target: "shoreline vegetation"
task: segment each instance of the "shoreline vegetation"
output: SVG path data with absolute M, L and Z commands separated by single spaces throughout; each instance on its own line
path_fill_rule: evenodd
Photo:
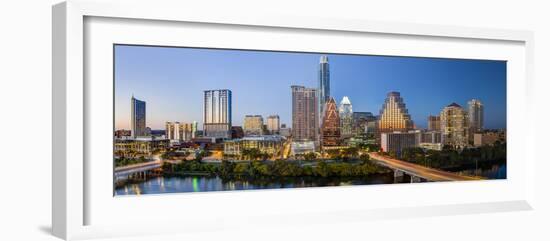
M 358 159 L 351 161 L 339 161 L 331 162 L 322 160 L 316 161 L 293 161 L 277 160 L 273 161 L 265 160 L 253 160 L 245 162 L 233 162 L 224 160 L 219 164 L 209 163 L 205 163 L 198 159 L 176 163 L 165 162 L 163 165 L 163 173 L 171 175 L 194 175 L 217 176 L 223 179 L 248 178 L 297 177 L 362 177 L 377 173 L 386 173 L 388 170 L 373 163 L 369 158 L 367 154 L 363 154 Z
M 389 157 L 397 158 L 401 160 L 420 165 L 431 168 L 449 171 L 458 171 L 462 167 L 472 167 L 491 164 L 499 164 L 506 163 L 506 142 L 497 141 L 492 145 L 487 145 L 479 147 L 458 150 L 445 146 L 442 151 L 428 150 L 424 150 L 421 148 L 412 148 L 404 149 L 400 156 L 398 156 L 394 153 L 389 153 Z
M 344 179 L 348 180 L 366 178 L 371 175 L 390 174 L 391 170 L 376 164 L 371 160 L 368 154 L 359 154 L 359 151 L 367 151 L 374 148 L 349 148 L 348 150 L 337 152 L 328 152 L 328 156 L 323 159 L 313 153 L 303 155 L 294 160 L 269 160 L 267 155 L 255 150 L 248 150 L 240 157 L 230 161 L 225 158 L 219 163 L 204 162 L 202 158 L 208 156 L 208 152 L 202 152 L 192 160 L 185 160 L 189 153 L 175 153 L 168 152 L 162 154 L 163 159 L 175 161 L 179 160 L 181 162 L 163 162 L 161 176 L 195 176 L 218 177 L 225 181 L 258 181 L 263 182 L 298 179 Z M 498 142 L 493 145 L 459 150 L 447 147 L 440 151 L 426 150 L 419 148 L 404 149 L 399 156 L 394 153 L 382 153 L 394 158 L 428 167 L 451 172 L 457 172 L 467 169 L 486 167 L 493 164 L 506 164 L 506 142 Z M 115 159 L 115 167 L 144 162 L 149 159 L 141 157 L 122 157 Z

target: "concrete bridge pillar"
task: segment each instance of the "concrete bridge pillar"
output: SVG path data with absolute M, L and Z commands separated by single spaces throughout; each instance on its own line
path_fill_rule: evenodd
M 411 176 L 411 183 L 417 183 L 421 182 L 421 178 L 417 176 Z
M 399 183 L 403 182 L 404 176 L 404 172 L 399 170 L 394 170 L 394 183 Z
M 394 170 L 394 177 L 403 177 L 404 173 L 403 171 L 398 170 Z

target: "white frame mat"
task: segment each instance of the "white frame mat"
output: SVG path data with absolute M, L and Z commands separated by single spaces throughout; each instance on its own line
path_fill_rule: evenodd
M 527 210 L 533 209 L 535 164 L 533 119 L 525 118 L 532 112 L 533 34 L 527 31 L 488 29 L 463 27 L 300 17 L 263 14 L 211 16 L 205 11 L 187 8 L 184 2 L 108 2 L 73 0 L 53 6 L 53 55 L 53 152 L 53 197 L 52 217 L 53 235 L 65 239 L 76 239 L 216 230 L 237 227 L 244 222 L 259 225 L 299 225 L 305 222 L 315 224 L 401 218 Z M 106 49 L 114 43 L 198 47 L 253 49 L 416 56 L 414 51 L 402 52 L 416 40 L 428 42 L 433 41 L 442 43 L 422 52 L 422 57 L 441 57 L 488 58 L 508 61 L 507 101 L 509 160 L 513 169 L 507 179 L 481 182 L 439 183 L 400 185 L 380 185 L 282 190 L 273 190 L 162 195 L 149 195 L 138 197 L 112 197 L 112 173 L 103 173 L 109 165 L 95 164 L 89 160 L 91 152 L 113 144 L 96 145 L 101 138 L 97 131 L 106 127 L 100 123 L 112 123 L 112 113 L 99 121 L 100 107 L 112 105 L 112 99 L 101 102 L 94 96 L 112 94 L 112 78 L 104 78 L 112 73 L 112 61 Z M 378 50 L 354 49 L 303 44 L 314 36 L 342 41 L 351 34 L 359 38 L 373 37 L 372 43 L 377 44 L 376 36 L 390 36 L 395 39 L 407 39 L 395 50 L 379 45 Z M 261 34 L 288 34 L 301 39 L 292 45 L 274 43 L 270 46 L 243 40 L 247 37 L 262 40 Z M 261 205 L 276 199 L 286 200 L 293 199 L 310 203 L 331 196 L 331 200 L 297 209 L 291 201 L 282 201 L 272 210 L 261 209 Z M 131 28 L 141 24 L 149 31 L 164 31 L 162 25 L 167 24 L 175 29 L 163 39 L 153 34 L 136 33 Z M 219 40 L 206 41 L 199 37 L 209 31 L 229 31 L 224 45 Z M 398 195 L 426 194 L 429 200 L 411 198 L 408 202 L 383 200 Z M 143 210 L 143 229 L 132 214 L 133 208 L 157 207 L 154 211 Z M 199 218 L 201 207 L 209 207 L 207 213 L 217 220 Z M 222 202 L 242 211 L 226 211 L 215 206 Z M 329 206 L 329 201 L 341 202 L 349 199 L 343 207 Z M 187 31 L 192 31 L 197 38 L 182 40 Z M 486 53 L 473 54 L 474 49 L 487 48 Z M 451 45 L 456 46 L 458 50 L 440 52 Z M 508 46 L 499 54 L 499 43 Z M 369 203 L 362 202 L 364 195 L 370 195 Z M 181 213 L 194 222 L 186 222 Z M 168 225 L 175 220 L 180 225 Z M 465 197 L 456 198 L 461 191 Z M 242 212 L 243 207 L 248 207 L 249 211 Z M 100 175 L 107 177 L 98 182 Z M 243 42 L 235 35 L 242 35 Z

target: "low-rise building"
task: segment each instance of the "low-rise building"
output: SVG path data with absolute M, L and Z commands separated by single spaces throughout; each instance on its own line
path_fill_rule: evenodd
M 186 141 L 189 141 L 196 136 L 196 125 L 193 123 L 168 122 L 167 122 L 166 121 L 165 128 L 165 132 L 166 138 L 170 140 L 173 143 L 178 143 Z
M 436 150 L 441 151 L 443 147 L 441 134 L 442 135 L 441 131 L 431 131 L 427 130 L 429 131 L 422 131 L 421 133 L 419 147 L 424 148 L 422 149 Z
M 495 141 L 506 142 L 506 134 L 503 130 L 498 132 L 491 132 L 475 133 L 474 136 L 474 147 L 478 147 L 486 145 L 494 145 Z
M 290 155 L 292 156 L 309 153 L 314 152 L 315 152 L 316 148 L 315 143 L 314 141 L 296 141 L 291 143 L 291 153 Z
M 129 137 L 131 136 L 131 132 L 132 131 L 128 130 L 120 129 L 122 130 L 117 130 L 114 132 L 114 136 L 117 138 L 121 139 L 123 137 Z
M 158 151 L 165 151 L 169 147 L 170 143 L 169 139 L 150 137 L 136 137 L 138 138 L 118 139 L 115 140 L 115 153 L 120 153 L 124 155 L 132 153 L 137 154 L 150 155 Z
M 409 148 L 418 147 L 421 139 L 421 133 L 418 129 L 406 132 L 398 132 L 400 131 L 381 133 L 381 149 L 383 152 L 394 153 L 398 156 L 400 156 L 401 152 L 405 149 Z
M 242 127 L 240 126 L 232 126 L 231 129 L 231 139 L 236 139 L 243 138 L 244 136 L 244 132 Z
M 247 136 L 240 139 L 228 140 L 224 141 L 224 154 L 237 156 L 241 155 L 243 150 L 250 149 L 258 149 L 260 152 L 265 153 L 272 155 L 278 155 L 282 150 L 284 139 L 282 136 L 276 135 L 264 135 L 262 136 Z

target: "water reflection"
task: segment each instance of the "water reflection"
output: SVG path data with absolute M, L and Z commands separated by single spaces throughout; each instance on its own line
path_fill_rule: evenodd
M 115 190 L 116 195 L 132 195 L 151 194 L 212 191 L 239 190 L 262 189 L 285 188 L 308 187 L 341 186 L 375 184 L 406 183 L 410 183 L 410 177 L 406 175 L 399 178 L 394 178 L 393 173 L 389 173 L 372 175 L 366 178 L 345 179 L 341 178 L 296 178 L 257 180 L 223 180 L 218 177 L 194 176 L 176 176 L 156 177 L 137 183 L 129 183 L 123 186 L 119 187 Z M 473 175 L 482 176 L 491 179 L 506 179 L 506 164 L 501 165 L 494 165 L 482 168 L 458 171 L 457 173 L 464 175 Z
M 490 167 L 473 169 L 460 171 L 455 173 L 457 173 L 463 175 L 473 175 L 478 176 L 485 177 L 489 179 L 506 179 L 507 169 L 506 164 L 501 164 L 503 165 L 491 165 Z

